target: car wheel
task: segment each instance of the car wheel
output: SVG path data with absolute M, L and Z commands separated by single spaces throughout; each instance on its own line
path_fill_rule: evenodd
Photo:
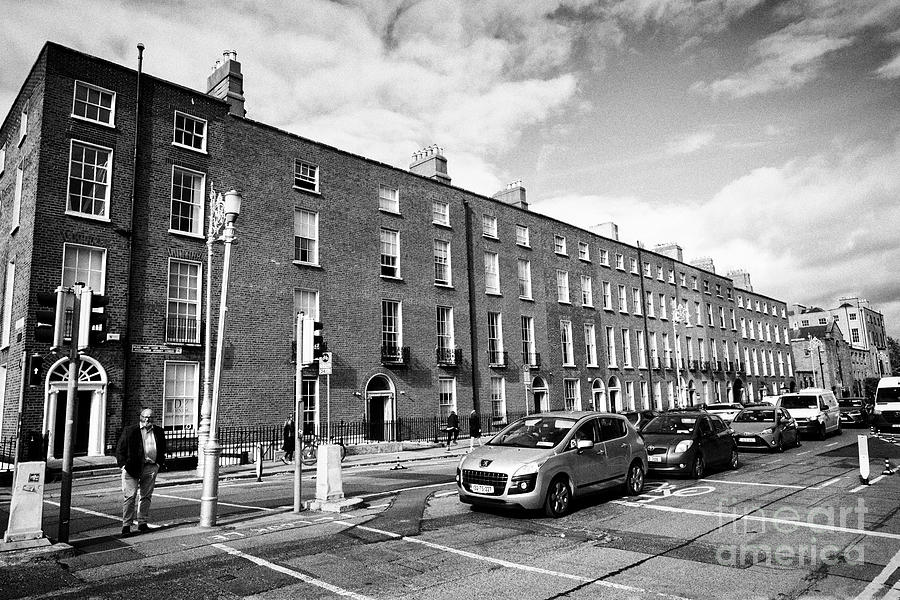
M 737 449 L 732 448 L 731 458 L 729 464 L 729 468 L 732 470 L 736 470 L 739 466 L 739 455 Z
M 644 488 L 644 472 L 640 461 L 634 461 L 630 466 L 626 477 L 625 486 L 626 494 L 633 496 L 641 494 Z
M 556 518 L 564 516 L 570 509 L 572 498 L 572 493 L 566 478 L 562 476 L 558 476 L 551 481 L 544 504 L 545 515 Z
M 694 479 L 698 479 L 702 478 L 705 472 L 705 464 L 702 455 L 698 454 L 697 455 L 694 460 L 691 471 L 691 475 Z

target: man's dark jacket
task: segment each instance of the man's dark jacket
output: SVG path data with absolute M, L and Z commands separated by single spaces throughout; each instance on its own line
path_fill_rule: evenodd
M 116 447 L 116 456 L 118 467 L 125 467 L 125 471 L 133 477 L 140 478 L 145 460 L 142 435 L 138 424 L 125 427 Z M 152 430 L 156 441 L 157 454 L 156 463 L 162 468 L 165 462 L 166 448 L 166 442 L 164 431 L 161 427 L 154 425 Z

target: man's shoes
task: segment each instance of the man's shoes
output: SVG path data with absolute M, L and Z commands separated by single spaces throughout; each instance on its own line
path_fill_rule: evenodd
M 122 536 L 128 536 L 131 534 L 131 530 L 130 526 L 123 526 L 121 532 Z
M 147 523 L 142 523 L 138 525 L 138 531 L 141 533 L 145 533 L 149 531 L 149 527 Z

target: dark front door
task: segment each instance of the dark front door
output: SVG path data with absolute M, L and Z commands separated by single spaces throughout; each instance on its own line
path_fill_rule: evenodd
M 383 396 L 375 396 L 369 399 L 369 439 L 373 441 L 384 441 L 385 437 L 384 432 L 385 427 L 384 420 L 384 410 L 385 400 Z
M 74 412 L 74 433 L 73 456 L 87 455 L 90 424 L 90 410 L 92 395 L 92 391 L 78 391 L 76 404 Z M 59 458 L 63 457 L 64 444 L 67 391 L 60 391 L 57 398 L 57 406 L 55 422 L 54 456 Z

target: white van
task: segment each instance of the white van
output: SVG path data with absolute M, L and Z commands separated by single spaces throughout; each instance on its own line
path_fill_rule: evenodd
M 890 432 L 900 430 L 900 377 L 881 377 L 876 390 L 874 410 L 872 417 L 872 424 L 878 429 Z
M 840 418 L 840 409 L 836 398 L 831 391 L 819 388 L 808 388 L 794 393 L 782 394 L 775 405 L 787 410 L 791 417 L 795 420 L 799 430 L 803 433 L 813 435 L 821 439 L 825 439 L 826 435 L 831 432 L 842 433 Z

